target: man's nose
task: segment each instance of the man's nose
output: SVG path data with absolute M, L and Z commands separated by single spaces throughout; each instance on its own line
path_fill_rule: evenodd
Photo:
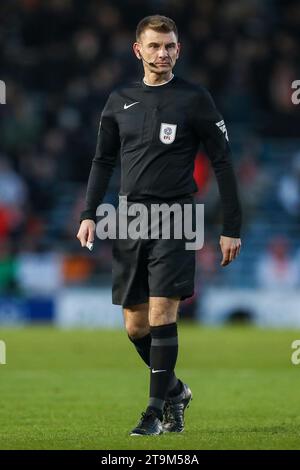
M 164 58 L 168 57 L 168 52 L 166 48 L 165 47 L 161 47 L 159 50 L 159 56 L 160 58 Z

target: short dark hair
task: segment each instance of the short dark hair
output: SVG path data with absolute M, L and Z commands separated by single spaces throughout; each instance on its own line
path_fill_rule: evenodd
M 159 15 L 153 15 L 143 18 L 138 24 L 136 30 L 136 40 L 138 41 L 141 35 L 145 30 L 149 28 L 155 31 L 165 33 L 172 32 L 176 33 L 175 34 L 178 41 L 178 32 L 177 27 L 174 21 L 170 18 L 165 16 Z

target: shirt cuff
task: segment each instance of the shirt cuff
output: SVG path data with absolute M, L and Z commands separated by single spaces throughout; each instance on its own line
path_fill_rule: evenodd
M 88 220 L 93 220 L 96 224 L 96 220 L 97 221 L 95 212 L 91 210 L 85 210 L 81 212 L 80 219 L 80 224 L 83 220 L 90 219 Z

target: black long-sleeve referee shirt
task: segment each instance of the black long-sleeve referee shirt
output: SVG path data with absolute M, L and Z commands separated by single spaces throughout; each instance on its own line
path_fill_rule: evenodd
M 174 199 L 196 192 L 197 187 L 193 178 L 194 161 L 200 141 L 204 144 L 206 152 L 211 162 L 217 179 L 223 211 L 224 224 L 222 234 L 231 237 L 240 237 L 241 214 L 236 181 L 231 161 L 227 132 L 223 119 L 206 89 L 175 76 L 168 83 L 157 86 L 150 86 L 141 81 L 116 89 L 110 95 L 101 116 L 95 156 L 93 159 L 87 187 L 85 210 L 81 213 L 81 219 L 96 219 L 96 209 L 103 199 L 120 149 L 121 171 L 121 181 L 120 196 L 127 196 L 128 200 L 137 201 L 154 198 L 163 200 Z

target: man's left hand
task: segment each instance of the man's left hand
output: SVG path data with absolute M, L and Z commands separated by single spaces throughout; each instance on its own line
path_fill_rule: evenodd
M 222 268 L 226 266 L 230 263 L 239 255 L 241 247 L 241 239 L 239 238 L 234 238 L 228 237 L 221 235 L 220 240 L 221 252 L 222 250 L 223 258 L 221 264 Z

